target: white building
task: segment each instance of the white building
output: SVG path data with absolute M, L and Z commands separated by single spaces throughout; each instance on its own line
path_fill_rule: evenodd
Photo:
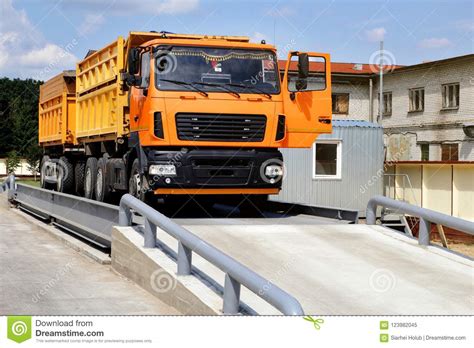
M 384 128 L 387 153 L 386 159 L 390 161 L 474 161 L 474 54 L 398 68 L 385 75 L 383 84 L 384 96 L 384 113 L 380 122 Z M 378 95 L 374 98 L 375 110 L 378 110 Z M 374 91 L 378 91 L 377 80 Z

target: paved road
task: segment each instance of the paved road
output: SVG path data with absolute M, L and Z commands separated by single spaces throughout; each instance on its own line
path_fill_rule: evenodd
M 175 309 L 168 306 L 134 284 L 110 270 L 110 266 L 98 264 L 66 246 L 43 230 L 30 224 L 21 217 L 8 209 L 6 198 L 2 193 L 0 197 L 0 315 L 16 314 L 47 315 L 87 314 L 91 315 L 160 314 L 179 314 Z
M 242 225 L 238 220 L 200 219 L 199 223 L 193 220 L 181 221 L 186 228 L 271 281 L 298 299 L 306 313 L 331 315 L 392 314 L 474 314 L 474 277 L 472 261 L 433 247 L 426 248 L 418 246 L 416 241 L 380 226 L 329 224 L 316 218 L 311 225 L 305 223 L 312 217 L 305 217 L 301 220 L 295 217 L 297 224 L 281 224 L 275 219 L 272 224 L 261 225 L 260 220 L 253 224 L 247 218 Z M 274 310 L 248 291 L 243 290 L 242 299 L 259 313 L 274 314 Z M 193 256 L 193 260 L 198 268 L 215 279 L 222 280 L 224 274 L 204 260 Z M 176 249 L 176 243 L 161 232 L 157 235 L 170 246 Z

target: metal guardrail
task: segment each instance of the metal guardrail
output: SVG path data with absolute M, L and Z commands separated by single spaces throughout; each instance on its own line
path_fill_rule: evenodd
M 15 178 L 14 175 L 9 175 L 0 186 L 0 193 L 2 193 L 6 191 L 8 191 L 8 198 L 10 201 L 13 197 L 16 186 Z
M 366 212 L 366 225 L 376 225 L 376 211 L 378 206 L 394 209 L 403 214 L 409 214 L 420 218 L 418 241 L 420 245 L 430 245 L 431 222 L 444 226 L 452 228 L 469 234 L 474 235 L 474 223 L 470 221 L 465 220 L 431 210 L 381 196 L 375 196 L 369 200 Z
M 111 247 L 111 235 L 112 227 L 118 225 L 118 214 L 119 210 L 117 206 L 112 205 L 62 193 L 30 186 L 25 184 L 16 184 L 16 188 L 12 193 L 12 200 L 22 209 L 44 219 L 52 220 L 52 223 L 93 243 L 106 248 Z
M 145 220 L 144 243 L 145 248 L 156 248 L 156 226 L 160 228 L 178 241 L 177 275 L 190 275 L 192 268 L 192 252 L 196 253 L 225 273 L 224 298 L 223 310 L 224 314 L 239 314 L 240 300 L 240 290 L 242 285 L 263 299 L 286 315 L 304 315 L 303 310 L 299 302 L 289 294 L 229 256 L 208 243 L 133 196 L 127 194 L 121 197 L 119 213 L 119 226 L 132 226 L 132 210 L 142 215 Z

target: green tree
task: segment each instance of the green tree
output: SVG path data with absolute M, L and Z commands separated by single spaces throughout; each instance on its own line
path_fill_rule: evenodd
M 15 170 L 19 167 L 20 163 L 20 158 L 17 152 L 18 151 L 12 150 L 7 155 L 6 164 L 7 174 L 11 174 L 15 172 Z
M 27 169 L 33 173 L 34 179 L 36 182 L 36 176 L 39 171 L 41 157 L 42 153 L 42 149 L 38 146 L 36 145 L 32 145 L 29 149 L 28 147 L 25 157 L 27 164 Z
M 43 82 L 30 79 L 23 80 L 19 79 L 0 78 L 0 156 L 3 156 L 13 150 L 17 151 L 20 156 L 26 156 L 29 148 L 38 143 L 38 109 L 39 87 Z

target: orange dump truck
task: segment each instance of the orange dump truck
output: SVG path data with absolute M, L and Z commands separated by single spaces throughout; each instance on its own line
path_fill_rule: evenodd
M 41 167 L 41 186 L 106 202 L 114 193 L 121 194 L 127 192 L 142 199 L 156 195 L 166 199 L 186 195 L 246 195 L 260 199 L 279 192 L 284 170 L 280 148 L 309 148 L 319 134 L 331 132 L 331 87 L 329 54 L 290 52 L 284 73 L 279 72 L 275 47 L 264 43 L 251 43 L 247 37 L 190 35 L 150 32 L 131 32 L 126 40 L 121 37 L 100 50 L 89 52 L 85 59 L 77 63 L 76 71 L 66 71 L 43 84 L 40 90 L 39 117 L 39 142 L 44 151 Z M 289 73 L 290 61 L 297 61 L 297 73 Z

